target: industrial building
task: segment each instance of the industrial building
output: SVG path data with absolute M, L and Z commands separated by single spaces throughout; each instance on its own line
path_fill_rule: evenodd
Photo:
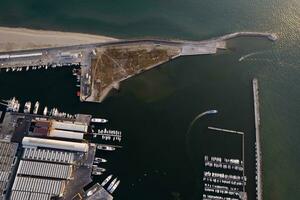
M 82 140 L 85 134 L 87 133 L 88 127 L 86 124 L 78 122 L 64 121 L 60 122 L 55 120 L 36 120 L 31 123 L 31 126 L 29 135 L 34 136 L 44 137 L 63 138 L 79 140 Z
M 73 164 L 74 162 L 75 153 L 73 152 L 62 151 L 47 149 L 27 148 L 25 148 L 23 153 L 22 158 L 24 160 L 30 160 L 43 161 L 68 164 Z
M 73 199 L 86 186 L 92 181 L 91 176 L 93 163 L 95 156 L 96 146 L 83 141 L 84 134 L 87 133 L 90 116 L 83 116 L 79 114 L 78 121 L 70 118 L 70 121 L 63 121 L 56 118 L 44 117 L 42 118 L 35 115 L 8 112 L 4 117 L 0 132 L 4 136 L 0 138 L 5 142 L 0 142 L 0 154 L 1 158 L 0 167 L 0 191 L 2 195 L 0 199 L 23 200 L 39 200 L 62 199 Z M 18 147 L 22 144 L 22 148 Z
M 13 168 L 15 164 L 16 158 L 16 154 L 18 146 L 18 144 L 16 143 L 0 142 L 0 155 L 1 159 L 0 166 L 0 200 L 2 195 L 3 196 L 7 189 L 8 184 L 10 180 Z
M 70 142 L 66 141 L 57 140 L 47 139 L 38 138 L 30 137 L 24 137 L 22 141 L 23 148 L 24 147 L 41 147 L 55 149 L 59 149 L 73 151 L 83 152 L 87 152 L 89 147 L 87 143 Z
M 54 129 L 67 130 L 71 131 L 82 132 L 86 133 L 88 129 L 88 126 L 85 124 L 80 123 L 76 122 L 74 123 L 67 121 L 60 122 L 56 121 L 52 121 L 51 127 Z
M 26 177 L 16 176 L 15 180 L 12 187 L 12 195 L 10 196 L 13 196 L 15 191 L 27 192 L 32 193 L 41 193 L 46 195 L 57 196 L 61 196 L 64 190 L 66 181 L 62 180 L 56 180 L 50 179 L 38 178 Z M 24 193 L 24 194 L 26 198 L 27 193 Z M 21 199 L 23 200 L 23 198 L 19 198 Z
M 71 139 L 75 139 L 82 140 L 84 136 L 84 133 L 79 132 L 67 131 L 54 129 L 50 131 L 48 135 L 50 137 L 66 138 Z
M 51 199 L 51 195 L 50 194 L 36 193 L 32 192 L 18 191 L 12 191 L 11 195 L 10 200 L 49 200 Z
M 17 175 L 26 175 L 31 176 L 46 177 L 60 179 L 70 179 L 72 174 L 72 165 L 57 164 L 44 162 L 31 161 L 27 161 L 21 160 L 17 171 Z
M 74 158 L 74 155 L 71 153 L 46 149 L 26 148 L 25 147 L 22 157 L 26 159 L 20 160 L 11 191 L 10 199 L 13 200 L 34 199 L 41 200 L 48 200 L 52 197 L 60 197 L 62 196 L 66 186 L 66 181 L 71 179 L 73 171 L 73 165 L 70 164 Z M 57 163 L 53 163 L 56 161 L 61 162 L 66 164 Z
M 33 133 L 33 135 L 38 136 L 47 136 L 49 130 L 51 125 L 50 121 L 43 121 L 45 120 L 41 121 L 40 120 L 38 121 L 32 122 L 31 125 L 31 130 Z

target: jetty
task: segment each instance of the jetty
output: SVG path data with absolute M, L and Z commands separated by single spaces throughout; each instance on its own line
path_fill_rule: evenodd
M 255 144 L 256 156 L 256 199 L 258 200 L 262 200 L 263 198 L 263 191 L 262 172 L 262 155 L 261 150 L 260 131 L 260 124 L 259 97 L 259 90 L 258 81 L 255 77 L 252 82 L 253 86 L 254 105 L 255 121 L 255 130 L 256 140 Z
M 277 34 L 273 33 L 271 33 L 265 32 L 267 33 L 261 32 L 236 32 L 234 33 L 228 34 L 217 38 L 217 40 L 226 40 L 233 39 L 239 37 L 264 37 L 272 41 L 276 41 L 278 38 Z

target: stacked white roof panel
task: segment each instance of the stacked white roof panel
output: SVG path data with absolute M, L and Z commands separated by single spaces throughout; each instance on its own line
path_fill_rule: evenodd
M 25 147 L 23 154 L 22 159 L 26 159 L 42 161 L 54 162 L 61 163 L 70 164 L 74 163 L 74 159 L 75 153 L 71 152 L 54 150 L 48 149 L 27 148 L 26 148 Z
M 39 193 L 50 194 L 54 196 L 58 196 L 63 192 L 65 185 L 65 181 L 61 180 L 54 180 L 48 179 L 36 178 L 24 177 L 16 176 L 15 180 L 13 184 L 12 189 L 14 191 L 19 191 L 35 193 Z
M 29 200 L 30 198 L 30 192 L 20 191 L 12 191 L 11 195 L 10 200 Z
M 31 193 L 30 200 L 50 200 L 51 199 L 51 195 L 50 194 L 36 193 Z
M 71 177 L 72 171 L 72 166 L 70 165 L 57 164 L 51 163 L 41 162 L 29 161 L 21 160 L 18 168 L 17 173 L 19 175 L 28 175 L 33 176 L 46 177 L 62 179 L 68 179 Z

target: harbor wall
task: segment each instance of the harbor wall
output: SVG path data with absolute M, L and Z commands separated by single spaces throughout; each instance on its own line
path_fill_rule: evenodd
M 263 198 L 263 189 L 262 170 L 262 155 L 261 150 L 260 131 L 260 124 L 259 97 L 259 90 L 258 81 L 255 77 L 252 82 L 253 88 L 254 103 L 255 121 L 255 130 L 256 140 L 255 144 L 256 164 L 256 199 L 258 200 L 262 200 Z

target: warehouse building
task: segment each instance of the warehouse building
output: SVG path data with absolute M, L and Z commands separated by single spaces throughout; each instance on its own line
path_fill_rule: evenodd
M 82 123 L 76 122 L 75 123 L 66 121 L 60 122 L 59 122 L 55 120 L 39 120 L 31 122 L 30 131 L 29 135 L 32 136 L 46 137 L 63 138 L 81 140 L 83 139 L 85 133 L 87 133 L 88 126 L 87 125 Z
M 36 193 L 32 192 L 18 191 L 12 191 L 11 195 L 10 200 L 50 200 L 51 198 L 51 194 Z
M 11 196 L 13 196 L 15 191 L 25 192 L 29 192 L 31 196 L 31 194 L 36 195 L 33 193 L 41 193 L 46 195 L 57 196 L 61 196 L 63 193 L 65 186 L 65 181 L 63 180 L 57 180 L 38 178 L 24 177 L 16 176 L 14 183 L 12 187 L 12 192 Z M 25 199 L 27 194 L 28 193 L 24 193 Z M 19 198 L 21 199 L 23 200 L 23 198 Z
M 73 152 L 61 151 L 57 150 L 45 149 L 29 148 L 25 148 L 23 153 L 22 158 L 24 160 L 30 160 L 43 161 L 59 163 L 68 164 L 73 164 L 74 162 L 75 153 Z
M 57 140 L 47 139 L 38 138 L 28 137 L 24 137 L 22 141 L 23 148 L 24 147 L 42 147 L 46 148 L 59 149 L 72 151 L 87 152 L 89 147 L 87 143 L 70 142 L 66 141 Z
M 48 135 L 50 137 L 66 138 L 71 139 L 75 139 L 82 140 L 84 136 L 84 133 L 79 132 L 69 131 L 53 129 L 53 130 L 50 131 Z
M 16 154 L 18 146 L 18 144 L 16 143 L 14 143 L 0 142 L 0 159 L 1 157 L 0 166 L 0 199 L 2 199 L 5 194 L 9 182 L 11 178 L 11 174 L 15 164 L 17 157 L 16 159 Z
M 61 179 L 70 179 L 70 178 L 72 174 L 72 166 L 70 165 L 57 164 L 51 163 L 41 162 L 31 161 L 27 161 L 21 160 L 17 171 L 17 175 L 25 175 L 32 176 L 45 177 Z
M 31 124 L 31 126 L 30 131 L 33 133 L 30 135 L 39 136 L 47 136 L 49 129 L 51 125 L 50 121 L 42 120 L 38 121 L 33 121 Z
M 88 126 L 85 124 L 80 123 L 76 122 L 74 123 L 67 121 L 60 122 L 56 121 L 52 121 L 51 127 L 54 129 L 66 130 L 71 131 L 82 132 L 86 133 L 88 129 Z

